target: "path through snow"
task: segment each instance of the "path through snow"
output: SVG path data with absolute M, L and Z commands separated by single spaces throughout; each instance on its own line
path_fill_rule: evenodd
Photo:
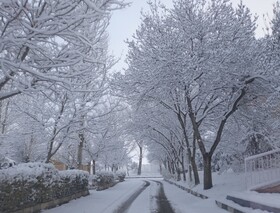
M 214 203 L 214 201 L 209 200 L 205 201 L 188 194 L 184 191 L 176 187 L 165 182 L 161 179 L 129 179 L 109 189 L 102 191 L 97 191 L 91 190 L 89 196 L 77 199 L 56 208 L 42 211 L 45 213 L 114 213 L 118 212 L 136 213 L 174 213 L 172 212 L 181 213 L 206 213 L 204 212 L 213 213 L 225 213 L 225 211 L 218 208 Z M 142 193 L 136 193 L 137 191 Z
M 103 191 L 97 191 L 91 190 L 89 196 L 78 199 L 53 209 L 42 211 L 45 213 L 174 213 L 226 213 L 226 211 L 218 207 L 215 203 L 215 196 L 204 200 L 187 193 L 187 192 L 158 178 L 138 178 L 136 179 L 126 179 L 124 182 L 120 183 L 113 187 Z M 262 212 L 264 211 L 245 208 L 249 212 Z M 216 192 L 219 198 L 221 196 Z

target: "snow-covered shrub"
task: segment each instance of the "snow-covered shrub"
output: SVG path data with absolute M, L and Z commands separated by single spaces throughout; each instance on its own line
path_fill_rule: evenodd
M 62 198 L 67 197 L 76 193 L 82 192 L 87 190 L 88 182 L 88 173 L 81 171 L 68 171 L 58 172 L 52 164 L 34 163 L 25 163 L 27 164 L 22 164 L 6 169 L 0 170 L 0 212 L 11 212 L 20 209 L 22 209 L 36 205 L 40 203 L 44 203 Z
M 5 169 L 16 165 L 16 162 L 13 160 L 7 157 L 1 156 L 0 154 L 0 169 Z
M 117 171 L 115 175 L 116 175 L 117 179 L 121 182 L 123 182 L 126 176 L 126 172 L 124 171 Z
M 34 163 L 24 163 L 16 166 L 0 170 L 0 180 L 2 184 L 2 182 L 6 182 L 9 184 L 13 184 L 14 182 L 23 181 L 33 182 L 36 183 L 42 179 L 44 179 L 44 185 L 52 184 L 53 182 L 58 180 L 59 179 L 58 172 L 52 164 Z
M 71 193 L 69 194 L 70 196 L 72 192 L 77 191 L 84 191 L 88 186 L 89 173 L 85 171 L 77 170 L 67 170 L 65 171 L 59 171 L 60 181 L 64 190 L 65 191 Z
M 116 173 L 117 179 L 121 182 L 123 182 L 125 178 L 126 174 L 126 172 L 124 171 L 117 171 Z
M 120 182 L 123 182 L 126 176 L 126 172 L 124 171 L 117 171 L 115 174 L 117 178 Z
M 101 171 L 103 172 L 98 172 L 94 177 L 93 182 L 96 187 L 97 190 L 103 190 L 108 188 L 114 185 L 115 183 L 115 179 L 114 174 L 113 172 L 109 172 Z
M 169 180 L 171 179 L 176 180 L 177 178 L 176 174 L 172 174 L 166 169 L 162 169 L 162 175 L 164 179 Z
M 96 187 L 97 180 L 97 176 L 95 175 L 91 175 L 93 174 L 89 175 L 88 184 L 89 182 L 89 189 L 95 189 Z

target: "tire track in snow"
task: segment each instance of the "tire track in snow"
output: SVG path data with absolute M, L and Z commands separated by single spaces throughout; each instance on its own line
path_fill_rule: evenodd
M 164 192 L 163 183 L 162 183 L 159 181 L 157 181 L 153 180 L 153 182 L 157 183 L 157 186 L 158 184 L 160 188 L 159 189 L 158 193 L 156 197 L 157 205 L 158 203 L 158 208 L 156 212 L 159 213 L 175 213 L 175 212 L 171 206 Z
M 148 181 L 144 181 L 145 183 L 145 185 L 134 193 L 133 193 L 131 197 L 123 203 L 122 203 L 120 207 L 117 208 L 119 209 L 117 209 L 112 213 L 126 213 L 131 205 L 138 196 L 150 185 L 150 182 Z

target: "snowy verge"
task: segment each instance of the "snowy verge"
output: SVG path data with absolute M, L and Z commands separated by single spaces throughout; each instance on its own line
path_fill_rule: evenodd
M 167 182 L 176 186 L 189 193 L 197 197 L 204 199 L 208 199 L 208 196 L 201 194 L 186 187 L 180 184 L 178 184 L 175 182 L 168 180 L 164 180 Z
M 274 212 L 280 212 L 280 205 L 279 201 L 280 197 L 278 193 L 260 193 L 253 191 L 246 191 L 244 192 L 240 192 L 232 193 L 229 195 L 227 197 L 228 200 L 231 200 L 235 202 L 240 203 L 244 206 L 261 209 L 268 210 L 271 208 L 278 209 L 277 211 L 275 210 L 271 211 Z
M 213 187 L 208 190 L 203 190 L 203 184 L 200 184 L 188 190 L 194 191 L 196 193 L 201 194 L 216 202 L 217 205 L 222 206 L 228 210 L 232 212 L 247 212 L 245 213 L 254 212 L 265 212 L 261 210 L 256 210 L 247 207 L 243 207 L 238 204 L 226 199 L 229 194 L 238 198 L 243 198 L 253 202 L 259 203 L 273 207 L 279 208 L 279 194 L 275 194 L 267 193 L 265 194 L 246 190 L 245 177 L 243 173 L 225 173 L 223 174 L 213 173 Z M 171 181 L 182 188 L 189 188 L 187 183 L 182 181 L 179 182 L 175 181 Z M 200 178 L 202 181 L 202 173 L 200 173 Z

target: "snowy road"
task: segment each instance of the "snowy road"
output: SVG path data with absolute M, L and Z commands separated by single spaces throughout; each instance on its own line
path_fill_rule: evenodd
M 42 211 L 45 213 L 189 213 L 187 212 L 194 213 L 225 213 L 225 211 L 220 209 L 215 205 L 213 200 L 202 200 L 199 198 L 195 197 L 176 187 L 165 182 L 161 179 L 129 179 L 109 189 L 102 191 L 90 191 L 90 195 L 73 201 L 53 209 Z
M 130 207 L 138 197 L 145 189 L 146 191 L 146 188 L 150 186 L 150 182 L 146 181 L 145 180 L 145 185 L 142 186 L 142 188 L 140 188 L 129 197 L 130 198 L 126 200 L 126 201 L 122 203 L 120 207 L 113 212 L 116 213 L 128 213 L 128 212 L 130 208 Z
M 148 185 L 146 189 L 138 196 L 125 212 L 130 213 L 143 213 L 143 212 L 147 213 L 151 212 L 152 213 L 174 213 L 174 212 L 170 204 L 165 195 L 163 186 L 162 181 L 148 179 L 144 181 L 149 184 Z M 116 213 L 124 213 L 120 211 Z
M 164 213 L 174 213 L 174 211 L 171 206 L 169 201 L 166 196 L 164 190 L 163 183 L 159 181 L 153 181 L 157 184 L 158 188 L 156 197 L 157 205 L 157 212 Z

